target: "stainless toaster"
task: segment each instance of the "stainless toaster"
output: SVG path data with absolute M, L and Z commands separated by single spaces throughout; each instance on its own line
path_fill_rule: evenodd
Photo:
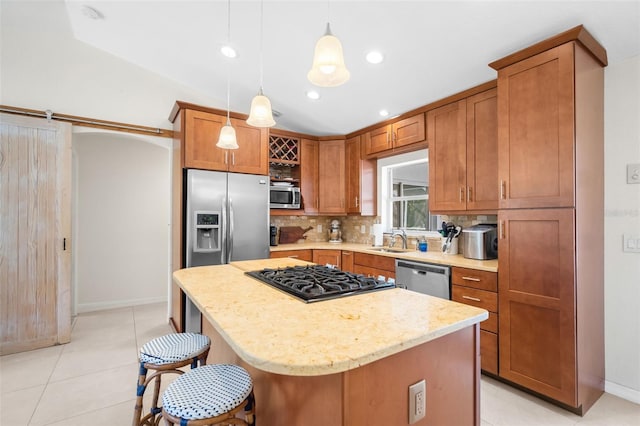
M 483 260 L 496 259 L 498 256 L 498 249 L 497 226 L 493 224 L 482 224 L 469 227 L 462 230 L 462 253 L 465 258 Z

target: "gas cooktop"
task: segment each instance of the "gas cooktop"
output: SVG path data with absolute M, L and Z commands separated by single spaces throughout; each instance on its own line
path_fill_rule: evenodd
M 296 266 L 274 269 L 266 269 L 258 271 L 250 271 L 244 273 L 265 283 L 299 298 L 308 303 L 325 300 L 395 287 L 395 283 L 361 275 L 342 271 L 333 267 L 316 265 Z

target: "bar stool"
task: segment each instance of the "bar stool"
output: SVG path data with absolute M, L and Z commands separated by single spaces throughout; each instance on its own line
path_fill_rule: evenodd
M 173 333 L 153 339 L 141 347 L 139 354 L 140 364 L 136 395 L 137 395 L 132 426 L 157 425 L 161 409 L 158 405 L 161 383 L 161 376 L 168 373 L 183 375 L 184 371 L 178 369 L 190 365 L 192 369 L 205 364 L 209 351 L 211 342 L 209 337 L 194 333 Z M 149 411 L 142 419 L 143 397 L 147 386 L 155 379 L 154 393 Z M 147 378 L 148 370 L 155 371 Z
M 251 426 L 255 425 L 255 402 L 251 377 L 245 369 L 236 365 L 226 364 L 210 364 L 187 372 L 179 377 L 167 387 L 162 396 L 162 415 L 167 425 L 193 426 L 210 425 L 238 425 Z M 244 409 L 244 420 L 234 416 Z

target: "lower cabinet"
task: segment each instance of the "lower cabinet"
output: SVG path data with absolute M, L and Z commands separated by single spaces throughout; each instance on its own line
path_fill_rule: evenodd
M 341 269 L 341 250 L 321 249 L 317 250 L 313 250 L 313 263 L 320 265 L 324 265 L 328 264 L 333 265 L 340 269 Z
M 341 270 L 347 272 L 354 272 L 354 252 L 350 251 L 342 251 L 341 256 Z
M 386 278 L 395 278 L 395 258 L 377 255 L 354 252 L 353 268 L 353 272 L 375 277 L 382 276 Z
M 270 258 L 294 258 L 305 261 L 312 262 L 313 258 L 312 249 L 302 249 L 300 250 L 292 250 L 274 251 L 270 253 Z
M 452 267 L 452 300 L 485 309 L 489 312 L 489 318 L 480 324 L 480 338 L 481 368 L 485 371 L 498 376 L 498 294 L 497 273 L 458 267 Z

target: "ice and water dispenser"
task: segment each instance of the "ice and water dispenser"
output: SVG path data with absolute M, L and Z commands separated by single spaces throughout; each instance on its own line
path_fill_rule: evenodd
M 195 227 L 193 230 L 195 234 L 193 252 L 206 253 L 220 251 L 221 230 L 220 223 L 220 211 L 195 211 Z

